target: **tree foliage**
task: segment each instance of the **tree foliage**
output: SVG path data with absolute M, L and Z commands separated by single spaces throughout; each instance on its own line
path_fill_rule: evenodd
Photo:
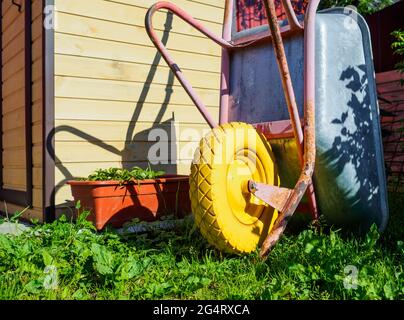
M 334 7 L 345 7 L 350 5 L 355 6 L 360 14 L 365 15 L 373 13 L 393 4 L 396 1 L 392 0 L 322 0 L 320 3 L 320 8 L 322 9 Z
M 392 34 L 395 38 L 395 40 L 392 45 L 393 50 L 394 48 L 394 53 L 398 55 L 404 56 L 404 30 L 396 30 L 398 31 L 394 31 Z M 403 60 L 399 62 L 396 64 L 396 68 L 402 73 L 404 73 L 404 58 Z

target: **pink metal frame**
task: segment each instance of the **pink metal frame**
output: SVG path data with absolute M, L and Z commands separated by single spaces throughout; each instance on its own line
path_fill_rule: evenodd
M 231 10 L 227 9 L 225 18 L 224 31 L 224 38 L 219 37 L 209 30 L 187 13 L 178 7 L 171 3 L 162 1 L 164 2 L 158 2 L 149 9 L 146 16 L 146 29 L 150 38 L 165 60 L 181 84 L 201 113 L 211 128 L 217 127 L 217 123 L 209 113 L 203 102 L 198 96 L 188 81 L 184 76 L 180 68 L 174 61 L 166 48 L 158 36 L 153 27 L 153 17 L 156 12 L 162 9 L 166 9 L 179 17 L 219 45 L 223 48 L 223 56 L 221 85 L 222 87 L 221 110 L 222 108 L 220 123 L 225 123 L 227 119 L 228 102 L 228 91 L 229 63 L 228 50 L 230 50 L 241 46 L 230 43 L 231 31 L 231 26 L 229 29 L 229 20 L 231 20 Z M 231 9 L 232 5 L 231 3 L 230 8 Z
M 271 40 L 276 54 L 284 92 L 291 120 L 255 124 L 256 130 L 261 130 L 267 138 L 294 137 L 296 142 L 299 157 L 302 167 L 302 173 L 294 189 L 280 188 L 250 181 L 249 186 L 250 192 L 267 203 L 279 210 L 280 214 L 271 232 L 262 245 L 261 256 L 266 256 L 278 240 L 286 227 L 288 221 L 295 211 L 306 192 L 308 196 L 310 209 L 313 219 L 318 219 L 318 213 L 312 179 L 314 170 L 316 149 L 315 144 L 315 20 L 317 8 L 320 0 L 311 0 L 307 9 L 304 26 L 300 24 L 292 8 L 290 0 L 282 0 L 289 25 L 280 29 L 276 16 L 274 0 L 264 0 L 271 34 L 267 32 L 240 39 L 235 42 L 231 42 L 231 34 L 233 18 L 234 0 L 227 0 L 225 11 L 223 30 L 223 37 L 217 36 L 184 11 L 173 4 L 168 2 L 158 2 L 149 9 L 146 18 L 146 29 L 150 38 L 209 125 L 213 128 L 218 125 L 183 74 L 181 70 L 174 61 L 154 30 L 152 20 L 154 15 L 158 10 L 165 9 L 176 15 L 222 47 L 221 95 L 219 124 L 228 123 L 229 97 L 229 86 L 230 52 L 238 48 L 250 46 L 258 42 Z M 297 32 L 304 32 L 305 60 L 304 72 L 305 90 L 304 107 L 305 113 L 303 126 L 299 115 L 283 44 L 282 38 Z

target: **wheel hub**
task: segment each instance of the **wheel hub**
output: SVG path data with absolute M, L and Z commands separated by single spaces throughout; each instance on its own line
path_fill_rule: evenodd
M 254 153 L 249 150 L 243 150 L 235 155 L 235 159 L 229 164 L 227 166 L 227 191 L 226 189 L 227 199 L 231 205 L 234 214 L 241 223 L 249 225 L 250 224 L 254 224 L 261 216 L 265 208 L 265 204 L 248 191 L 248 181 L 252 180 L 265 182 L 265 174 L 261 162 Z

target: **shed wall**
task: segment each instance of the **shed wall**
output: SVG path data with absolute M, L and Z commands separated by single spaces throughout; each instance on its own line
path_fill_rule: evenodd
M 2 4 L 2 108 L 2 125 L 3 169 L 2 167 L 3 188 L 18 191 L 27 191 L 26 178 L 26 161 L 25 120 L 25 31 L 25 17 L 23 12 L 19 12 L 16 6 L 12 5 L 11 1 L 3 1 Z
M 32 20 L 31 40 L 32 52 L 32 60 L 31 65 L 25 65 L 25 38 L 24 4 L 20 13 L 17 7 L 10 1 L 2 1 L 3 20 L 2 25 L 2 78 L 3 82 L 2 89 L 2 152 L 3 176 L 2 187 L 9 190 L 31 192 L 26 184 L 26 176 L 32 169 L 32 209 L 27 211 L 25 218 L 36 218 L 42 221 L 42 0 L 31 0 Z M 31 130 L 32 140 L 27 147 L 25 126 L 26 122 L 25 113 L 26 104 L 25 97 L 25 68 L 32 68 L 32 92 L 31 107 L 32 117 L 27 130 Z M 12 213 L 26 208 L 7 202 L 7 212 Z M 32 168 L 27 168 L 26 159 L 26 149 L 32 153 Z M 3 213 L 6 209 L 5 204 L 1 200 L 0 209 Z
M 206 123 L 162 59 L 148 37 L 144 25 L 144 18 L 149 7 L 157 1 L 135 0 L 119 0 L 113 1 L 91 0 L 87 1 L 73 0 L 56 0 L 55 63 L 55 120 L 56 128 L 55 143 L 56 163 L 55 182 L 57 187 L 56 206 L 71 200 L 71 192 L 64 182 L 74 177 L 86 176 L 97 168 L 147 166 L 148 150 L 155 143 L 147 140 L 151 128 L 161 128 L 167 132 L 166 140 L 170 141 L 171 159 L 177 158 L 179 163 L 155 166 L 171 173 L 188 174 L 191 160 L 202 133 L 207 127 Z M 218 120 L 221 50 L 217 45 L 179 19 L 163 12 L 156 15 L 155 27 L 163 38 L 176 61 L 194 86 L 213 115 Z M 202 22 L 217 34 L 221 34 L 224 11 L 224 0 L 217 1 L 175 0 L 173 2 Z M 172 131 L 170 124 L 174 118 L 177 123 Z M 171 30 L 169 36 L 162 30 Z M 191 148 L 186 142 L 193 142 Z

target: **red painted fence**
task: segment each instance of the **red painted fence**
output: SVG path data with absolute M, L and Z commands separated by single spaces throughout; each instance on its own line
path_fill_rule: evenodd
M 382 118 L 381 116 L 386 169 L 388 177 L 389 189 L 395 191 L 404 191 L 404 85 L 401 85 L 400 80 L 404 79 L 404 75 L 394 71 L 390 71 L 376 74 L 377 83 L 377 87 Z
M 237 0 L 236 4 L 237 8 L 237 31 L 241 31 L 253 28 L 259 26 L 268 24 L 264 5 L 263 0 Z M 306 8 L 308 4 L 308 0 L 291 0 L 292 5 L 296 15 L 300 15 L 305 13 Z M 286 19 L 286 16 L 281 0 L 275 0 L 276 11 L 279 21 Z

